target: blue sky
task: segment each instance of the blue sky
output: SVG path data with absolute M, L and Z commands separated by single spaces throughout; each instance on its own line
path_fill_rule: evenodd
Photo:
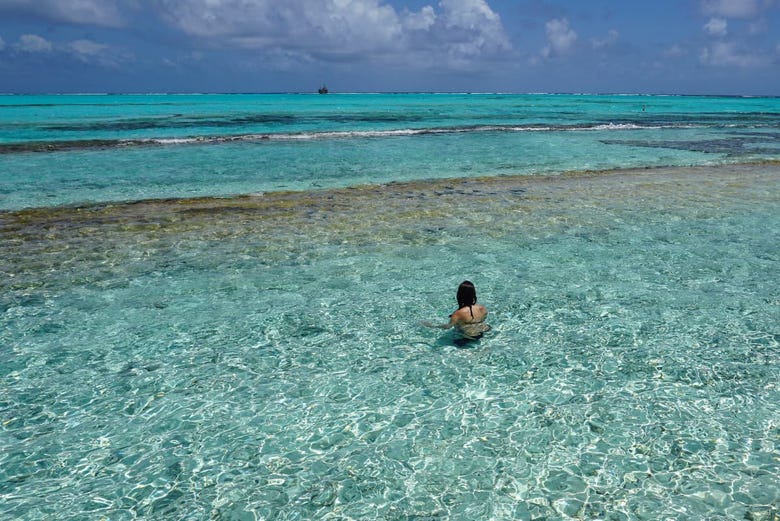
M 595 92 L 698 94 L 780 95 L 780 0 L 154 0 L 0 0 L 0 92 L 252 92 L 313 91 L 323 82 L 335 91 Z

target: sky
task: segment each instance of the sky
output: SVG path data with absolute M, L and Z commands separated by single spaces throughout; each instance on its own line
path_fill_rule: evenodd
M 780 95 L 780 0 L 0 0 L 0 93 L 173 92 L 312 92 L 324 83 L 334 92 L 421 91 L 448 92 L 531 92 Z

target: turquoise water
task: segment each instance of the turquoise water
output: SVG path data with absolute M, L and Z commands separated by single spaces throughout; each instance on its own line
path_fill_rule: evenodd
M 631 167 L 713 164 L 780 159 L 780 98 L 717 98 L 705 97 L 446 94 L 280 95 L 236 95 L 0 96 L 0 209 L 174 197 L 240 194 L 284 190 L 304 190 L 406 180 L 521 174 L 538 174 Z
M 774 519 L 780 510 L 780 302 L 777 289 L 780 270 L 780 168 L 774 163 L 742 164 L 749 160 L 772 160 L 776 140 L 770 100 L 608 97 L 603 105 L 667 103 L 666 113 L 708 112 L 686 127 L 604 130 L 579 97 L 541 97 L 566 116 L 537 110 L 538 125 L 571 125 L 567 130 L 472 130 L 422 134 L 299 137 L 297 133 L 318 131 L 304 122 L 281 139 L 216 139 L 216 135 L 247 136 L 243 131 L 207 132 L 209 143 L 71 143 L 52 152 L 35 151 L 34 143 L 83 140 L 78 130 L 35 130 L 26 116 L 24 150 L 7 147 L 2 155 L 4 210 L 0 216 L 0 519 L 456 519 Z M 465 277 L 475 282 L 493 330 L 477 342 L 464 344 L 453 333 L 422 327 L 421 320 L 444 321 L 455 305 L 455 288 Z M 122 107 L 71 107 L 68 121 L 142 119 L 175 109 L 145 106 L 132 113 L 125 97 L 104 97 Z M 193 128 L 83 131 L 87 140 L 171 139 L 194 134 Z M 461 106 L 454 118 L 485 118 L 487 97 L 452 96 Z M 233 97 L 190 97 L 218 115 L 242 107 Z M 673 167 L 566 175 L 560 171 L 668 164 Z M 141 200 L 186 195 L 221 195 L 234 192 L 255 194 L 236 198 Z M 92 206 L 57 206 L 79 201 L 100 201 Z M 348 96 L 306 101 L 328 105 Z M 232 166 L 208 175 L 226 157 Z M 43 106 L 38 122 L 55 121 Z M 422 112 L 429 98 L 412 96 Z M 6 165 L 27 165 L 11 177 Z

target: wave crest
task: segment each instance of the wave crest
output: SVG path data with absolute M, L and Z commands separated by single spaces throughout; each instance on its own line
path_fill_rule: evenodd
M 622 123 L 606 123 L 574 125 L 549 125 L 541 124 L 519 125 L 482 125 L 455 127 L 411 128 L 376 130 L 324 131 L 314 131 L 250 134 L 218 135 L 132 139 L 110 139 L 64 140 L 39 142 L 0 143 L 0 154 L 27 152 L 52 152 L 96 148 L 119 148 L 137 146 L 170 146 L 200 144 L 214 144 L 238 142 L 289 141 L 305 141 L 335 139 L 361 139 L 468 133 L 511 132 L 573 132 L 596 131 L 624 131 L 678 128 L 696 128 L 701 125 L 640 124 L 628 122 Z

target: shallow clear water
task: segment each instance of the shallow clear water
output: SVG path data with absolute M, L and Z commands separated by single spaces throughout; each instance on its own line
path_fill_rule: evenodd
M 646 170 L 625 173 L 426 182 L 224 199 L 180 200 L 0 213 L 4 254 L 0 262 L 0 517 L 16 519 L 658 519 L 772 519 L 780 509 L 780 301 L 778 297 L 780 171 L 776 165 Z M 421 320 L 444 320 L 453 309 L 456 285 L 466 277 L 474 281 L 494 329 L 478 342 L 463 345 L 452 333 L 421 327 Z

